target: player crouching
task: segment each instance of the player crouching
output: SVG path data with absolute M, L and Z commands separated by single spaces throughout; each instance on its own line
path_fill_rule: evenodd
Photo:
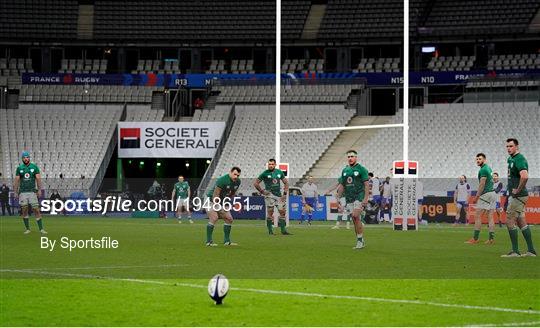
M 230 209 L 226 210 L 227 208 L 232 206 L 232 199 L 238 190 L 241 183 L 239 176 L 242 170 L 238 167 L 233 167 L 228 174 L 223 175 L 222 177 L 218 178 L 213 188 L 208 191 L 207 195 L 210 199 L 209 201 L 210 207 L 207 211 L 209 221 L 206 229 L 207 233 L 206 246 L 210 246 L 214 247 L 218 245 L 213 240 L 213 233 L 215 224 L 219 218 L 224 219 L 224 246 L 236 246 L 236 243 L 231 242 L 230 236 L 233 220 Z M 225 203 L 229 201 L 229 205 Z

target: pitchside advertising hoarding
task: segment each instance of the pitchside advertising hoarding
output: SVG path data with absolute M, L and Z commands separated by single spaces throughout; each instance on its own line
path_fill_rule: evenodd
M 295 196 L 291 195 L 289 198 L 289 220 L 300 220 L 303 212 L 302 196 Z M 313 215 L 312 220 L 325 220 L 327 217 L 327 208 L 325 196 L 318 196 L 317 203 L 313 210 Z M 305 218 L 307 220 L 307 213 Z
M 118 154 L 119 158 L 213 158 L 225 128 L 225 122 L 118 122 Z

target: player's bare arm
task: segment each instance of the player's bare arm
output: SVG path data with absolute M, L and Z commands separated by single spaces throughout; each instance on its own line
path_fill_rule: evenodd
M 286 200 L 287 199 L 287 195 L 289 190 L 289 185 L 288 180 L 287 178 L 283 178 L 282 181 L 284 185 L 284 190 L 283 194 L 281 198 L 282 200 Z
M 366 192 L 364 194 L 364 198 L 362 202 L 362 204 L 364 207 L 368 204 L 369 194 L 370 193 Z M 369 180 L 365 180 L 367 181 L 364 181 L 364 190 L 369 190 Z
M 214 190 L 213 197 L 212 196 L 212 201 L 214 201 L 217 197 L 219 200 L 219 197 L 221 193 L 221 188 L 217 186 L 216 186 Z
M 519 182 L 518 187 L 513 189 L 512 192 L 513 195 L 516 195 L 520 193 L 525 187 L 528 180 L 528 171 L 526 170 L 521 170 L 519 174 L 520 174 L 520 178 Z
M 339 183 L 337 186 L 336 194 L 336 198 L 340 199 L 344 191 L 344 189 L 343 185 Z
M 41 176 L 39 173 L 35 175 L 37 186 L 37 191 L 36 193 L 38 198 L 42 197 L 41 196 L 42 185 Z
M 269 192 L 264 190 L 260 185 L 261 179 L 260 181 L 257 177 L 254 181 L 253 185 L 260 194 L 264 195 L 268 195 L 269 193 Z
M 325 194 L 329 194 L 333 191 L 337 189 L 340 184 L 338 182 L 337 184 L 333 186 L 329 189 L 326 192 L 325 190 Z
M 20 177 L 20 176 L 17 175 L 15 178 L 14 184 L 13 186 L 14 192 L 16 196 L 19 194 Z

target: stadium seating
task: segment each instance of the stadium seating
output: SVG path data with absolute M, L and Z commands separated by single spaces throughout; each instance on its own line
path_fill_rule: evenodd
M 168 74 L 179 74 L 181 71 L 179 67 L 179 61 L 164 61 L 163 63 L 159 60 L 139 60 L 136 69 L 131 72 L 133 74 L 145 74 L 149 73 Z
M 409 131 L 409 158 L 420 161 L 420 178 L 426 178 L 424 190 L 449 190 L 457 177 L 463 174 L 472 177 L 476 177 L 477 169 L 474 160 L 477 153 L 482 152 L 486 154 L 491 167 L 500 173 L 502 178 L 506 176 L 506 162 L 505 139 L 511 136 L 517 138 L 520 142 L 522 151 L 527 157 L 529 164 L 531 177 L 540 178 L 540 132 L 537 125 L 540 120 L 540 106 L 535 102 L 524 103 L 437 104 L 427 105 L 423 108 L 412 108 L 409 113 L 410 126 Z M 377 176 L 382 177 L 389 175 L 393 160 L 402 158 L 402 129 L 382 129 L 359 150 L 359 156 L 361 163 Z M 402 110 L 389 122 L 392 123 L 402 122 Z M 337 176 L 341 173 L 337 169 L 328 175 Z
M 152 109 L 150 105 L 128 104 L 126 107 L 126 116 L 125 121 L 132 122 L 157 122 L 162 121 L 164 114 L 163 110 Z
M 428 69 L 435 71 L 470 71 L 474 64 L 475 59 L 476 61 L 476 56 L 442 56 L 438 57 L 433 57 L 428 64 Z
M 251 179 L 257 176 L 264 170 L 266 160 L 275 156 L 275 111 L 273 105 L 265 104 L 235 105 L 236 119 L 227 143 L 214 173 L 214 179 L 230 169 L 230 165 L 239 165 L 242 169 L 242 174 L 247 180 L 241 187 L 242 192 L 252 192 Z M 301 178 L 328 147 L 338 134 L 337 130 L 328 132 L 287 134 L 282 136 L 282 162 L 290 162 L 290 178 Z M 295 128 L 322 127 L 333 126 L 343 126 L 353 117 L 354 111 L 346 109 L 342 104 L 317 105 L 311 104 L 282 105 L 282 129 Z
M 350 39 L 355 40 L 362 39 L 385 38 L 402 38 L 403 32 L 403 1 L 396 0 L 361 1 L 353 0 L 329 0 L 323 20 L 318 35 L 320 39 L 333 41 L 337 40 Z M 410 0 L 410 32 L 415 33 L 417 24 L 418 16 L 422 11 L 422 4 L 426 1 L 422 0 Z
M 491 56 L 489 60 L 488 59 L 487 69 L 490 70 L 529 69 L 540 69 L 540 54 L 510 54 L 508 55 L 497 55 Z
M 289 40 L 299 39 L 301 37 L 305 22 L 308 16 L 311 5 L 311 1 L 305 0 L 283 0 L 281 5 L 282 11 L 282 35 L 282 39 Z
M 183 40 L 187 41 L 220 40 L 269 41 L 275 39 L 275 1 L 267 0 L 237 0 L 233 1 L 217 0 L 203 2 L 194 0 L 180 1 L 167 1 L 161 0 L 148 2 L 144 1 L 127 1 L 123 2 L 96 0 L 94 16 L 94 38 L 98 40 L 109 40 L 113 39 L 130 40 Z
M 208 74 L 225 74 L 229 73 L 240 74 L 254 74 L 255 72 L 253 68 L 253 60 L 251 59 L 247 60 L 243 59 L 241 60 L 237 59 L 233 59 L 229 64 L 224 58 L 219 60 L 212 60 L 209 69 L 205 72 Z
M 324 59 L 312 59 L 308 60 L 304 59 L 286 59 L 283 63 L 281 69 L 283 73 L 324 73 Z
M 6 58 L 0 58 L 0 76 L 19 76 L 23 73 L 33 73 L 34 71 L 32 65 L 32 58 L 10 58 L 9 60 Z
M 78 1 L 72 0 L 56 0 L 52 1 L 32 0 L 27 0 L 23 1 L 2 1 L 0 11 L 0 33 L 3 39 L 19 40 L 23 39 L 46 40 L 67 40 L 76 39 L 77 35 Z
M 231 109 L 231 105 L 218 104 L 215 108 L 210 110 L 206 109 L 201 109 L 195 110 L 192 121 L 208 122 L 215 121 L 226 121 Z
M 67 104 L 21 104 L 19 109 L 0 110 L 0 128 L 3 164 L 2 169 L 5 178 L 9 179 L 13 178 L 14 167 L 20 162 L 20 154 L 24 149 L 30 152 L 32 160 L 40 166 L 45 189 L 57 188 L 65 195 L 74 190 L 87 190 L 92 183 L 103 160 L 117 123 L 120 119 L 123 109 L 123 105 Z
M 281 92 L 281 101 L 287 103 L 291 102 L 294 103 L 316 102 L 325 103 L 342 103 L 346 102 L 350 94 L 353 89 L 359 89 L 363 87 L 362 85 L 282 85 Z M 217 86 L 213 89 L 220 92 L 217 101 L 219 103 L 261 103 L 275 102 L 275 85 L 249 85 L 247 86 Z
M 355 73 L 362 73 L 369 72 L 367 73 L 378 72 L 399 72 L 400 68 L 401 59 L 399 58 L 362 58 L 359 63 L 357 67 L 352 71 Z
M 61 67 L 58 73 L 80 73 L 105 74 L 106 72 L 108 61 L 105 59 L 85 59 L 87 60 L 79 59 L 62 59 L 61 63 Z
M 152 100 L 152 92 L 158 90 L 162 90 L 162 87 L 130 86 L 71 85 L 70 85 L 20 85 L 19 102 L 46 102 L 91 103 L 150 103 Z
M 505 35 L 525 32 L 529 23 L 536 13 L 540 6 L 540 2 L 533 0 L 521 0 L 503 1 L 483 0 L 471 1 L 450 0 L 446 1 L 434 1 L 432 9 L 426 21 L 425 28 L 426 33 L 435 36 L 456 36 L 485 35 Z

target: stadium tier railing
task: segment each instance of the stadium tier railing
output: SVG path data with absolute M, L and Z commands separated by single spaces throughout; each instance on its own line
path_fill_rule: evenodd
M 117 139 L 118 131 L 118 126 L 116 126 L 112 136 L 110 140 L 104 157 L 93 181 L 89 188 L 88 193 L 89 197 L 95 197 L 97 194 L 100 186 L 104 177 L 111 158 L 113 157 L 114 151 L 118 138 Z M 127 104 L 124 104 L 120 120 L 123 121 L 125 120 L 127 111 Z
M 233 104 L 226 122 L 226 126 L 221 138 L 215 154 L 202 179 L 197 190 L 197 194 L 200 198 L 202 196 L 207 188 L 216 168 L 220 158 L 233 126 L 235 118 L 235 104 Z

